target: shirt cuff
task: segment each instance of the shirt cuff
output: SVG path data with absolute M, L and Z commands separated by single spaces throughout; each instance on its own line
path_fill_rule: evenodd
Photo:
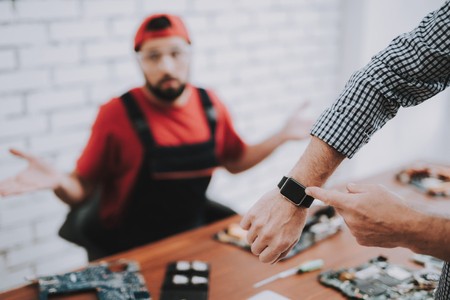
M 324 111 L 311 129 L 311 135 L 315 136 L 323 141 L 340 153 L 344 155 L 348 158 L 352 158 L 359 149 L 369 142 L 371 135 L 364 127 L 357 123 L 353 117 L 339 112 L 331 108 L 329 108 Z

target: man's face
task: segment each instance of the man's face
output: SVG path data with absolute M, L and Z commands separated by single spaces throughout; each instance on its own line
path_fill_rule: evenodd
M 182 37 L 165 37 L 148 40 L 143 43 L 139 52 L 137 53 L 140 64 L 145 76 L 147 88 L 159 99 L 166 102 L 173 102 L 180 96 L 184 89 L 188 80 L 190 60 L 190 46 Z

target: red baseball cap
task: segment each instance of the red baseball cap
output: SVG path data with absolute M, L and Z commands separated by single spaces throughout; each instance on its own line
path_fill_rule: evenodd
M 134 50 L 138 52 L 143 42 L 149 39 L 173 36 L 178 36 L 183 38 L 190 44 L 191 42 L 186 28 L 181 18 L 175 15 L 165 14 L 155 14 L 146 18 L 140 26 L 136 34 L 134 42 Z

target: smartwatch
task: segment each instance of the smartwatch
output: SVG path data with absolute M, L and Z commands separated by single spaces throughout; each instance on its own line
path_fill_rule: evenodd
M 293 178 L 284 176 L 278 184 L 278 186 L 280 189 L 280 193 L 284 198 L 292 203 L 297 206 L 306 207 L 306 208 L 310 207 L 315 198 L 310 196 L 305 193 L 305 189 L 306 187 L 301 184 L 294 179 Z

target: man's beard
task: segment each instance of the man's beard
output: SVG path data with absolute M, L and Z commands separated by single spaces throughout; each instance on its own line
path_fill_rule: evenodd
M 172 79 L 170 78 L 163 78 L 163 79 L 159 81 L 157 85 L 151 85 L 149 81 L 147 79 L 146 82 L 146 88 L 155 96 L 159 99 L 167 103 L 173 103 L 183 92 L 186 86 L 186 84 L 185 83 L 181 84 L 178 88 L 171 88 L 163 89 L 162 90 L 161 85 L 165 80 Z

